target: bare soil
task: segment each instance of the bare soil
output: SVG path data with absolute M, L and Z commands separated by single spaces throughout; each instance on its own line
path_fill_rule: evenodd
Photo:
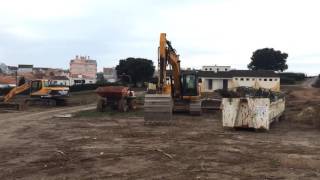
M 320 95 L 319 90 L 303 86 L 288 86 L 283 88 L 287 94 L 287 100 L 286 119 L 274 124 L 269 132 L 258 132 L 247 130 L 222 129 L 220 112 L 209 112 L 200 117 L 196 117 L 180 114 L 174 116 L 175 124 L 171 126 L 145 126 L 143 120 L 141 109 L 134 113 L 123 114 L 113 113 L 98 114 L 93 111 L 94 105 L 77 106 L 64 108 L 44 109 L 22 112 L 0 114 L 0 179 L 184 179 L 316 179 L 320 179 L 320 128 L 316 127 L 314 122 L 319 113 L 306 117 L 300 114 L 307 108 L 313 108 L 316 113 Z M 71 118 L 55 118 L 54 115 L 73 113 L 77 111 L 84 111 Z

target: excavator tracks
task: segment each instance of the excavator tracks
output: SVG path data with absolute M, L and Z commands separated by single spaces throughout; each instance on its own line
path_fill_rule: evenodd
M 189 113 L 190 115 L 194 115 L 198 116 L 202 114 L 201 100 L 193 100 L 195 101 L 191 101 L 189 105 Z
M 146 96 L 145 94 L 144 111 L 144 120 L 146 125 L 168 125 L 172 124 L 172 117 L 173 101 L 171 95 L 163 94 L 147 94 Z

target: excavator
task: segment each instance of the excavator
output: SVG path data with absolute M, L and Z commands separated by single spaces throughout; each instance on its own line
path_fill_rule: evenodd
M 9 93 L 5 95 L 0 103 L 2 107 L 10 106 L 14 106 L 21 110 L 24 109 L 25 105 L 29 105 L 33 104 L 51 106 L 55 106 L 58 104 L 56 103 L 62 104 L 66 104 L 66 99 L 69 95 L 69 88 L 65 87 L 51 86 L 49 80 L 39 79 L 41 80 L 33 80 L 25 83 L 12 89 Z M 12 102 L 11 101 L 15 96 L 27 91 L 30 91 L 28 92 L 28 96 L 25 100 L 21 97 L 17 98 L 17 100 Z
M 144 113 L 144 119 L 146 124 L 153 124 L 172 123 L 172 112 L 188 112 L 192 115 L 201 115 L 201 110 L 200 87 L 198 83 L 198 77 L 196 71 L 182 71 L 180 65 L 180 61 L 179 56 L 169 40 L 167 40 L 165 33 L 160 33 L 160 44 L 158 52 L 158 57 L 159 77 L 156 92 L 155 94 L 145 94 Z M 166 67 L 170 67 L 171 72 L 167 70 L 170 70 Z

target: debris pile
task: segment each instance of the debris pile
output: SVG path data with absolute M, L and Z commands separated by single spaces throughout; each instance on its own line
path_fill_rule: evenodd
M 232 90 L 218 90 L 218 93 L 224 98 L 269 98 L 271 101 L 272 102 L 276 101 L 280 99 L 284 99 L 285 98 L 285 94 L 280 92 L 275 92 L 268 89 L 263 89 L 261 88 L 257 89 L 249 87 L 239 87 Z

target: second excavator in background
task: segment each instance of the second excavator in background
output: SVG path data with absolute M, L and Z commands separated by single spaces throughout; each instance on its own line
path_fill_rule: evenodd
M 201 115 L 201 102 L 200 89 L 198 80 L 197 71 L 182 71 L 180 65 L 180 61 L 179 56 L 176 52 L 176 50 L 172 47 L 171 42 L 167 40 L 165 33 L 160 33 L 160 43 L 158 55 L 159 78 L 157 86 L 156 94 L 146 94 L 145 98 L 144 109 L 144 115 L 145 123 L 149 124 L 158 123 L 172 123 L 172 112 L 188 112 L 192 115 Z
M 6 94 L 0 102 L 0 106 L 3 107 L 14 107 L 21 110 L 25 108 L 26 105 L 32 105 L 37 104 L 35 105 L 50 106 L 55 106 L 58 104 L 65 105 L 67 102 L 67 98 L 69 95 L 69 89 L 68 87 L 56 86 L 51 85 L 49 80 L 39 79 L 41 80 L 33 80 L 25 83 L 20 86 L 15 87 Z M 15 97 L 25 92 L 27 92 L 27 96 L 21 97 Z

